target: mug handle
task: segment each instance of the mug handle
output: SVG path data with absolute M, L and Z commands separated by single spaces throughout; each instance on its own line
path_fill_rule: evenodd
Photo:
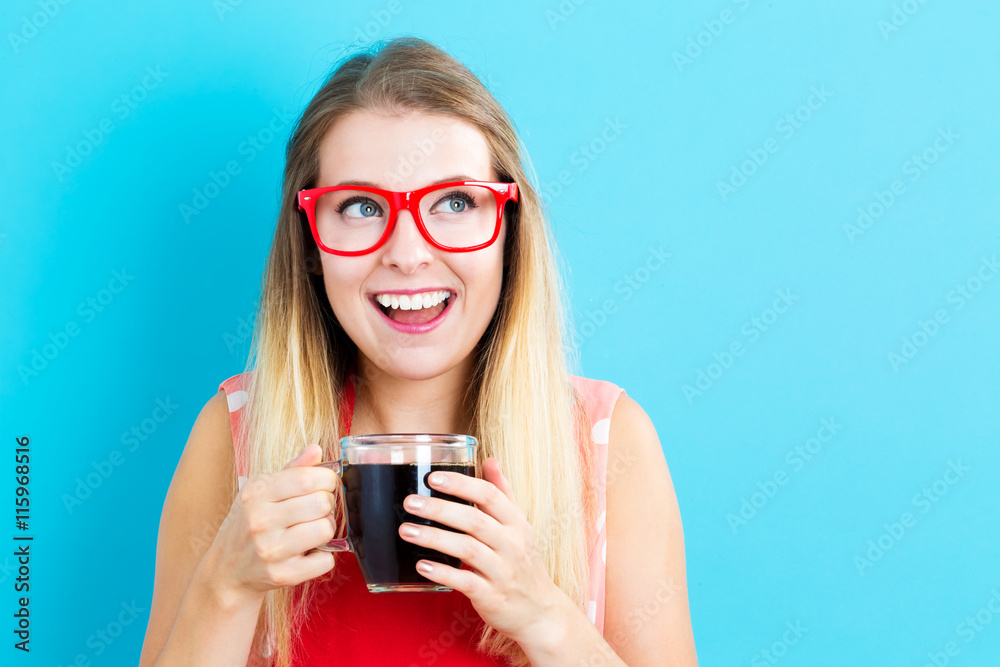
M 354 552 L 348 539 L 338 539 L 334 538 L 325 544 L 316 547 L 317 550 L 332 552 Z M 342 474 L 342 469 L 341 462 L 339 460 L 335 461 L 321 462 L 315 465 L 331 468 L 340 478 Z

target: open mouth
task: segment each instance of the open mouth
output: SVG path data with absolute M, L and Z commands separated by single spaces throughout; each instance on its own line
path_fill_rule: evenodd
M 449 290 L 439 290 L 412 294 L 376 294 L 373 298 L 375 305 L 381 310 L 384 315 L 395 322 L 405 325 L 420 325 L 429 323 L 442 314 L 448 306 L 454 295 Z

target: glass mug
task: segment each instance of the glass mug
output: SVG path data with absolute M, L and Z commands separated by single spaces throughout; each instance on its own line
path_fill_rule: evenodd
M 453 590 L 428 579 L 416 571 L 415 564 L 422 559 L 442 563 L 458 568 L 463 567 L 460 559 L 405 540 L 399 534 L 400 524 L 407 522 L 460 532 L 454 528 L 409 513 L 403 506 L 404 499 L 411 494 L 439 498 L 471 506 L 471 502 L 428 487 L 427 478 L 432 471 L 457 472 L 477 477 L 476 450 L 478 443 L 474 437 L 454 434 L 370 434 L 344 437 L 340 442 L 341 452 L 339 460 L 317 463 L 335 471 L 341 479 L 346 507 L 348 534 L 346 539 L 334 539 L 317 548 L 326 551 L 350 551 L 355 555 L 370 592 L 398 592 L 449 591 Z

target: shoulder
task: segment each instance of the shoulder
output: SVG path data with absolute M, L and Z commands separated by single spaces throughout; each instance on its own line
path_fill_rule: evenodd
M 178 492 L 184 495 L 191 493 L 206 495 L 213 493 L 220 501 L 231 494 L 224 492 L 224 485 L 218 483 L 220 476 L 235 478 L 235 470 L 231 418 L 231 403 L 232 395 L 221 389 L 205 402 L 193 425 L 187 442 L 183 450 L 168 491 L 168 499 Z
M 569 375 L 573 386 L 577 393 L 595 431 L 595 441 L 603 444 L 607 444 L 607 434 L 611 421 L 612 413 L 620 396 L 624 395 L 624 390 L 616 384 L 608 381 L 573 375 Z
M 662 447 L 654 424 L 643 408 L 633 399 L 623 392 L 616 401 L 609 427 L 609 460 L 613 455 L 631 465 L 636 462 L 643 464 L 655 464 L 654 470 L 658 468 L 661 475 L 666 472 L 666 462 Z M 661 481 L 669 481 L 661 477 Z
M 184 517 L 180 524 L 190 518 L 189 513 L 204 513 L 209 520 L 215 520 L 224 515 L 223 507 L 227 508 L 237 490 L 231 416 L 232 410 L 232 394 L 220 389 L 206 401 L 196 418 L 181 454 L 167 492 L 162 520 L 168 520 L 180 516 Z
M 620 514 L 628 521 L 634 521 L 637 512 L 654 497 L 658 499 L 658 506 L 673 510 L 678 506 L 665 456 L 656 428 L 647 413 L 634 399 L 622 392 L 616 400 L 609 424 L 607 464 L 607 502 L 609 517 L 609 531 L 611 526 L 610 518 L 611 514 Z M 620 526 L 622 522 L 614 524 Z

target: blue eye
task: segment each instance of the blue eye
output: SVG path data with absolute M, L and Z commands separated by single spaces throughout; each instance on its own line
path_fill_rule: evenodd
M 455 214 L 466 213 L 477 207 L 475 200 L 470 194 L 462 191 L 452 191 L 440 197 L 430 210 L 431 213 L 439 212 L 442 213 Z
M 336 211 L 349 217 L 361 218 L 362 217 L 373 217 L 381 215 L 381 209 L 375 202 L 370 199 L 355 196 L 341 203 Z

